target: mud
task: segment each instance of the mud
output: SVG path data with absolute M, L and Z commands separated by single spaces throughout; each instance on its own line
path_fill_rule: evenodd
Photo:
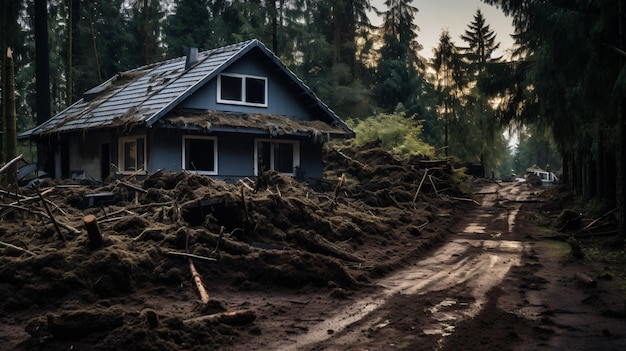
M 43 181 L 38 187 L 57 225 L 51 220 L 34 188 L 5 189 L 0 210 L 0 297 L 0 343 L 5 350 L 376 350 L 386 349 L 411 350 L 528 350 L 546 347 L 588 349 L 601 345 L 623 349 L 624 295 L 607 280 L 598 280 L 598 286 L 581 288 L 572 277 L 580 270 L 595 278 L 600 274 L 586 262 L 572 261 L 564 241 L 552 241 L 544 228 L 546 214 L 558 212 L 568 201 L 567 194 L 516 183 L 502 184 L 486 181 L 459 180 L 453 164 L 417 159 L 397 160 L 374 143 L 362 148 L 326 149 L 326 177 L 315 184 L 305 184 L 273 172 L 235 184 L 183 173 L 154 173 L 143 180 L 125 179 L 107 184 Z M 96 216 L 105 241 L 103 247 L 92 248 L 81 220 L 90 213 Z M 203 303 L 189 267 L 192 262 L 209 296 L 209 303 Z M 421 183 L 426 170 L 432 181 Z M 180 253 L 201 257 L 190 259 Z

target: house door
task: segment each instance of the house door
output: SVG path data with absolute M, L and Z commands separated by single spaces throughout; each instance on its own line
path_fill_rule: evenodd
M 108 143 L 103 143 L 105 144 L 101 144 L 100 157 L 100 180 L 104 180 L 109 176 L 110 172 L 110 144 Z

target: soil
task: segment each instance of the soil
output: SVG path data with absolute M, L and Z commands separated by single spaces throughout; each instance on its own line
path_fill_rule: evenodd
M 585 255 L 589 246 L 623 255 L 623 238 L 611 234 L 616 220 L 610 214 L 593 223 L 583 215 L 563 219 L 559 214 L 572 212 L 572 197 L 562 185 L 542 188 L 523 183 L 505 183 L 461 177 L 453 164 L 420 159 L 398 160 L 375 144 L 326 150 L 324 179 L 309 185 L 273 172 L 235 184 L 184 173 L 154 173 L 141 180 L 129 178 L 105 184 L 45 180 L 34 186 L 3 190 L 0 219 L 0 350 L 485 350 L 588 349 L 623 350 L 626 346 L 625 294 L 618 283 L 626 279 L 624 267 L 608 260 L 601 264 Z M 82 219 L 95 215 L 103 244 L 88 235 Z M 208 292 L 208 300 L 203 300 L 196 281 Z

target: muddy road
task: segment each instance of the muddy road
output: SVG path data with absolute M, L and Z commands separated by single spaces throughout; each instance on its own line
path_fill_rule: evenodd
M 259 310 L 260 318 L 251 332 L 227 349 L 238 350 L 526 350 L 544 349 L 599 350 L 623 350 L 626 346 L 626 321 L 624 317 L 624 296 L 608 282 L 600 280 L 595 287 L 581 286 L 574 277 L 581 272 L 593 277 L 600 274 L 591 267 L 571 261 L 567 244 L 547 239 L 531 213 L 521 207 L 538 203 L 539 189 L 517 184 L 487 184 L 477 191 L 482 197 L 482 203 L 466 215 L 468 219 L 451 229 L 444 242 L 413 264 L 373 283 L 371 287 L 356 293 L 330 297 L 326 294 L 271 296 L 237 294 L 230 305 Z

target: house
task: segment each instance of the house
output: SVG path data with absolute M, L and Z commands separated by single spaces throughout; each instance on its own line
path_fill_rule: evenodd
M 81 99 L 46 122 L 21 134 L 20 138 L 46 144 L 51 151 L 49 158 L 54 161 L 54 175 L 58 178 L 67 178 L 79 174 L 102 180 L 111 175 L 148 174 L 159 170 L 176 172 L 182 170 L 230 181 L 256 176 L 263 169 L 270 169 L 302 179 L 319 179 L 322 175 L 322 144 L 334 138 L 351 138 L 355 133 L 259 40 L 249 41 L 203 52 L 191 48 L 187 56 L 149 65 L 120 73 L 98 86 L 85 92 Z

